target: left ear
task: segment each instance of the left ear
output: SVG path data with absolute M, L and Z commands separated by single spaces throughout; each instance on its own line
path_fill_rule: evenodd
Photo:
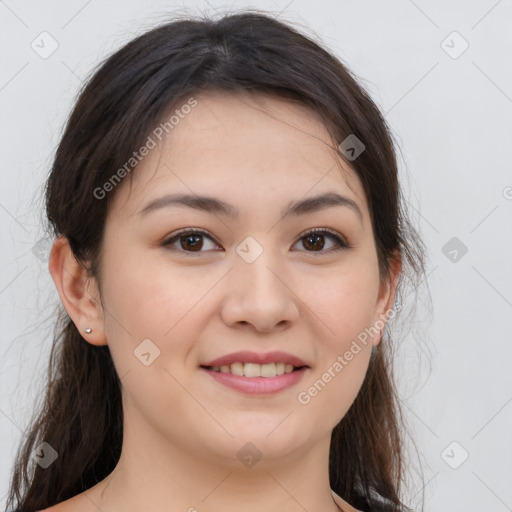
M 396 292 L 396 289 L 402 268 L 402 258 L 400 252 L 396 251 L 389 260 L 389 272 L 387 277 L 380 285 L 376 308 L 374 321 L 373 325 L 380 331 L 378 335 L 373 337 L 373 347 L 377 346 L 382 341 L 382 332 L 390 315 L 392 306 L 393 306 Z

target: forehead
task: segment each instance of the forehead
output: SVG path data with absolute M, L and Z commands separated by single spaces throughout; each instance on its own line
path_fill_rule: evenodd
M 333 189 L 354 199 L 362 210 L 366 209 L 365 195 L 355 171 L 338 157 L 335 150 L 336 144 L 316 112 L 299 103 L 265 94 L 243 93 L 207 92 L 183 99 L 183 105 L 195 105 L 187 108 L 174 107 L 150 135 L 155 145 L 133 170 L 132 175 L 118 186 L 111 206 L 111 210 L 123 210 L 124 215 L 131 215 L 140 209 L 142 203 L 163 192 L 220 193 L 226 201 L 243 206 L 248 201 L 286 200 Z

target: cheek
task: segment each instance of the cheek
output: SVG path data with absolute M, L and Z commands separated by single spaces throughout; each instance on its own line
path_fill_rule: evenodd
M 105 318 L 105 325 L 109 347 L 119 376 L 130 374 L 130 379 L 137 379 L 148 390 L 161 388 L 162 382 L 170 381 L 169 393 L 177 383 L 168 375 L 170 371 L 180 382 L 195 370 L 190 354 L 215 311 L 210 304 L 217 284 L 221 284 L 222 278 L 226 273 L 225 269 L 201 269 L 197 266 L 176 268 L 168 263 L 147 259 L 147 264 L 135 258 L 126 259 L 110 267 L 115 278 L 111 280 L 105 279 L 104 296 L 108 312 Z M 144 366 L 144 359 L 151 361 L 149 366 Z M 175 391 L 179 394 L 180 390 L 178 385 Z
M 318 364 L 307 381 L 302 387 L 297 397 L 298 402 L 309 410 L 315 410 L 314 416 L 321 418 L 324 424 L 332 428 L 341 420 L 355 399 L 367 372 L 372 346 L 372 339 L 375 334 L 372 328 L 378 294 L 378 270 L 367 261 L 358 263 L 332 274 L 329 279 L 323 279 L 321 287 L 312 287 L 309 292 L 304 291 L 307 297 L 305 301 L 315 314 L 319 328 L 315 341 Z
M 118 374 L 122 379 L 129 406 L 141 410 L 157 424 L 165 411 L 171 414 L 172 410 L 188 411 L 197 417 L 201 415 L 201 409 L 190 404 L 190 398 L 179 383 L 183 382 L 191 369 L 186 366 L 187 355 L 202 330 L 201 319 L 204 315 L 201 300 L 221 277 L 212 272 L 202 277 L 197 275 L 198 270 L 192 268 L 182 271 L 149 259 L 147 264 L 135 258 L 126 258 L 121 262 L 104 266 L 104 300 L 108 312 L 104 318 L 109 346 Z M 116 276 L 111 280 L 107 279 L 108 275 Z
M 189 316 L 193 314 L 203 298 L 219 279 L 217 273 L 210 271 L 203 276 L 198 276 L 198 268 L 185 268 L 177 269 L 153 260 L 150 265 L 135 261 L 126 260 L 114 267 L 115 282 L 106 280 L 105 293 L 106 304 L 115 319 L 106 317 L 106 321 L 114 339 L 121 326 L 135 339 L 152 337 L 164 341 L 185 324 Z
M 344 350 L 346 344 L 372 326 L 375 315 L 379 289 L 379 281 L 377 264 L 370 255 L 366 258 L 348 262 L 346 266 L 337 269 L 328 274 L 319 275 L 317 280 L 308 279 L 305 283 L 302 292 L 305 302 L 318 320 L 324 325 L 326 348 Z

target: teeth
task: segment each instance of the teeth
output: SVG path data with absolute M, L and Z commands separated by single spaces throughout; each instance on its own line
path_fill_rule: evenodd
M 263 377 L 275 377 L 277 372 L 275 363 L 268 363 L 270 364 L 265 364 L 261 365 L 260 370 L 262 378 Z
M 224 365 L 211 367 L 215 371 L 225 373 L 229 373 L 240 376 L 251 377 L 273 377 L 281 375 L 285 373 L 291 373 L 294 369 L 294 365 L 287 363 L 272 363 L 262 364 L 237 362 L 230 365 Z
M 235 375 L 242 376 L 244 375 L 244 365 L 241 363 L 234 363 L 230 365 L 231 373 Z
M 249 363 L 245 363 L 243 368 L 244 374 L 247 377 L 260 377 L 261 375 L 261 365 L 257 364 Z

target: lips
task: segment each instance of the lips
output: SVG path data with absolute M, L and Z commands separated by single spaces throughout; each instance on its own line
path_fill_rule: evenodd
M 291 354 L 279 351 L 260 353 L 248 351 L 240 351 L 223 356 L 200 365 L 201 370 L 223 386 L 231 388 L 239 392 L 256 396 L 271 395 L 292 387 L 298 384 L 310 367 L 300 358 Z
M 272 363 L 278 363 L 291 364 L 296 368 L 305 367 L 309 367 L 303 360 L 291 354 L 280 351 L 275 351 L 263 353 L 258 353 L 250 351 L 241 351 L 229 354 L 201 364 L 202 367 L 218 367 L 235 363 L 250 363 L 262 365 Z
M 221 371 L 216 371 L 209 367 L 201 367 L 201 371 L 217 382 L 224 386 L 246 394 L 255 395 L 264 395 L 273 394 L 287 389 L 297 385 L 309 370 L 306 366 L 295 369 L 291 372 L 273 376 L 269 375 L 267 377 L 251 375 L 239 375 L 231 373 L 225 373 Z M 250 365 L 254 363 L 246 363 L 246 365 Z

